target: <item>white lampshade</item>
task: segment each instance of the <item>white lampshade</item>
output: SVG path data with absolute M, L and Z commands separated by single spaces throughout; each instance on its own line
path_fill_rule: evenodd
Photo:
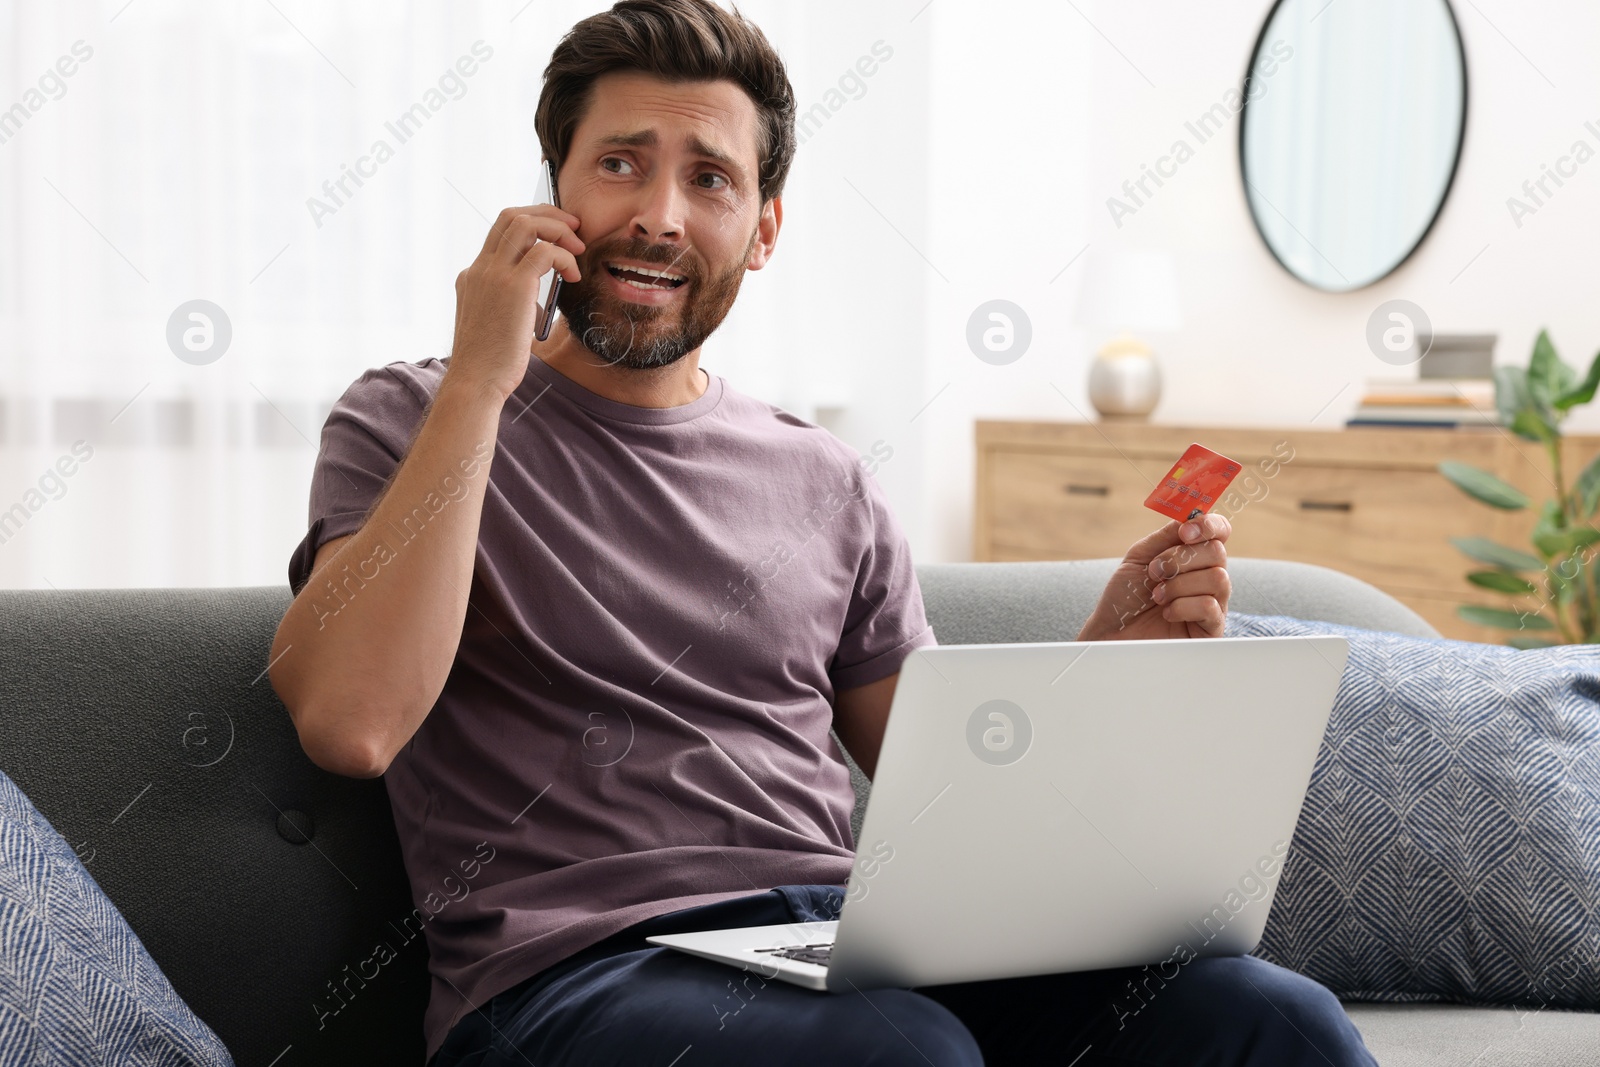
M 1115 331 L 1166 332 L 1181 329 L 1182 323 L 1174 258 L 1165 250 L 1117 249 L 1103 251 L 1092 250 L 1086 263 L 1074 318 L 1081 325 Z

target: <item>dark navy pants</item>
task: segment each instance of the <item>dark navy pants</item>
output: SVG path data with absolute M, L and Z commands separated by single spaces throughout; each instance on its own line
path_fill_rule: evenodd
M 1377 1065 L 1335 997 L 1316 982 L 1251 956 L 1193 959 L 1162 978 L 1149 970 L 1111 970 L 839 994 L 814 991 L 644 942 L 652 934 L 836 919 L 843 891 L 839 886 L 795 885 L 658 916 L 634 926 L 504 991 L 457 1023 L 428 1067 L 604 1067 L 702 1067 L 728 1065 L 908 1065 L 1053 1064 L 1069 1067 L 1100 1065 L 1261 1065 L 1267 1067 Z

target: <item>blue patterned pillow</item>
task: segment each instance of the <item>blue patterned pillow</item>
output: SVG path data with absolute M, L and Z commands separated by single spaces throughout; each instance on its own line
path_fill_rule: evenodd
M 1502 646 L 1403 636 L 1287 617 L 1229 617 L 1227 636 L 1338 634 L 1350 640 L 1348 662 L 1258 955 L 1318 980 L 1344 999 L 1532 1005 L 1600 1010 L 1600 646 L 1579 646 L 1521 651 Z
M 233 1067 L 232 1057 L 210 1028 L 189 1010 L 137 938 L 68 845 L 8 776 L 0 772 L 0 1060 L 7 1064 L 93 1064 L 111 1067 Z

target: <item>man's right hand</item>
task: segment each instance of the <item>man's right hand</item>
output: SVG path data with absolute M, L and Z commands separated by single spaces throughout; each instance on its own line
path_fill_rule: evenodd
M 443 384 L 400 464 L 358 532 L 320 547 L 310 579 L 292 602 L 273 639 L 268 672 L 309 758 L 329 772 L 356 777 L 379 777 L 418 730 L 445 687 L 462 640 L 486 493 L 504 402 L 522 381 L 531 355 L 539 278 L 552 268 L 574 283 L 581 278 L 574 255 L 583 252 L 576 217 L 548 204 L 502 211 L 475 262 L 458 276 L 455 343 Z M 392 537 L 441 486 L 449 491 L 450 507 L 432 512 L 427 535 L 401 544 Z M 359 576 L 364 562 L 383 564 L 382 579 Z M 469 464 L 472 456 L 487 457 L 490 463 Z
M 555 206 L 549 204 L 506 208 L 496 219 L 476 260 L 456 277 L 457 309 L 451 363 L 445 379 L 492 390 L 507 399 L 525 377 L 539 314 L 537 303 L 539 280 L 554 268 L 566 282 L 577 283 L 582 277 L 575 258 L 586 246 L 576 234 L 579 218 Z

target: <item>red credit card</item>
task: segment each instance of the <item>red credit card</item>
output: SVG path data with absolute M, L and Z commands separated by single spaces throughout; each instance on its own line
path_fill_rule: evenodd
M 1163 515 L 1181 522 L 1197 519 L 1207 513 L 1221 497 L 1241 469 L 1241 465 L 1196 443 L 1191 445 L 1145 501 L 1145 506 Z

